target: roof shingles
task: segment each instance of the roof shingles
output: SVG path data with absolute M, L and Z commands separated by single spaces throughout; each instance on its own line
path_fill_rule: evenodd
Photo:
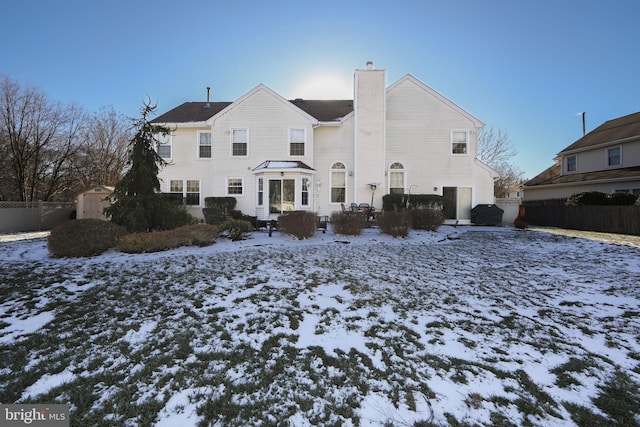
M 155 118 L 151 123 L 181 123 L 204 122 L 227 107 L 233 102 L 186 102 Z M 312 100 L 297 99 L 288 101 L 319 121 L 324 122 L 338 121 L 353 111 L 353 100 Z

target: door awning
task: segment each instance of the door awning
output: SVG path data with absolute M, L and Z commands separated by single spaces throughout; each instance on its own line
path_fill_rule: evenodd
M 256 167 L 251 171 L 255 174 L 267 172 L 294 172 L 315 174 L 316 170 L 307 165 L 303 162 L 299 161 L 279 160 L 267 160 Z

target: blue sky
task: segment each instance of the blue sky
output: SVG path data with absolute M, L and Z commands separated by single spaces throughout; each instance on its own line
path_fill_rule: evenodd
M 551 165 L 555 154 L 582 136 L 582 117 L 576 113 L 585 111 L 588 132 L 607 120 L 640 111 L 640 58 L 638 54 L 640 3 L 636 0 L 494 1 L 490 0 L 302 1 L 211 0 L 155 1 L 127 0 L 94 1 L 4 0 L 0 5 L 1 73 L 25 84 L 36 85 L 54 99 L 65 103 L 76 102 L 93 111 L 107 104 L 129 116 L 137 117 L 143 101 L 149 95 L 162 113 L 186 101 L 206 100 L 206 85 L 211 87 L 213 100 L 233 101 L 261 82 L 288 98 L 351 98 L 352 73 L 371 59 L 377 68 L 386 69 L 388 85 L 408 72 L 486 123 L 509 134 L 518 152 L 513 161 L 529 179 Z

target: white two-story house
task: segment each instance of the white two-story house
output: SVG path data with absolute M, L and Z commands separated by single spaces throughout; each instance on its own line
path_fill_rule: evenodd
M 437 194 L 444 196 L 447 220 L 470 223 L 470 210 L 475 204 L 494 204 L 493 183 L 497 173 L 476 159 L 478 132 L 484 127 L 482 122 L 411 75 L 407 75 L 387 87 L 385 70 L 377 69 L 369 61 L 366 68 L 354 71 L 354 100 L 288 100 L 265 85 L 259 85 L 232 102 L 187 102 L 157 117 L 152 123 L 170 127 L 172 134 L 162 139 L 158 152 L 170 163 L 159 172 L 164 192 L 183 194 L 190 212 L 201 219 L 205 197 L 234 196 L 237 200 L 236 210 L 262 219 L 275 218 L 285 211 L 306 210 L 328 215 L 354 203 L 368 203 L 380 210 L 383 196 L 390 193 Z

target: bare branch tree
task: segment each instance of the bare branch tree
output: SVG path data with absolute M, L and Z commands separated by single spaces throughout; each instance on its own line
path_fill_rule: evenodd
M 490 126 L 481 131 L 478 137 L 478 159 L 498 172 L 501 176 L 494 183 L 494 194 L 496 198 L 502 198 L 507 197 L 511 188 L 518 185 L 521 181 L 522 172 L 516 166 L 512 164 L 512 159 L 517 153 L 515 148 L 511 140 L 506 132 L 502 130 L 497 130 Z
M 128 158 L 129 143 L 133 136 L 131 120 L 116 111 L 111 107 L 103 107 L 96 113 L 90 116 L 81 136 L 81 147 L 76 166 L 80 172 L 82 185 L 86 187 L 97 184 L 115 186 L 122 177 L 127 164 Z
M 2 174 L 3 184 L 2 197 L 9 200 L 27 201 L 68 199 L 68 194 L 64 194 L 75 178 L 69 175 L 73 169 L 70 164 L 77 149 L 77 140 L 78 130 L 83 123 L 84 112 L 77 106 L 66 107 L 57 102 L 52 102 L 42 91 L 30 86 L 23 86 L 5 76 L 0 82 L 0 151 L 5 155 Z

